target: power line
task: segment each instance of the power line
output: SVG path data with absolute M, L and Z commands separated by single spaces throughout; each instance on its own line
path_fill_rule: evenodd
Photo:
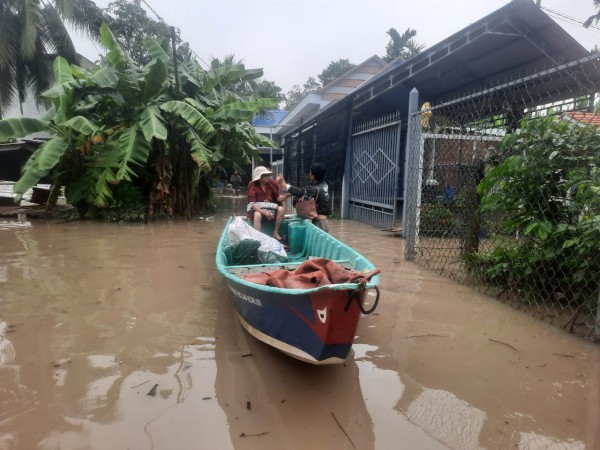
M 560 20 L 586 28 L 592 29 L 597 32 L 600 31 L 600 27 L 593 25 L 588 26 L 590 27 L 584 27 L 585 21 L 576 18 L 568 15 L 564 13 L 542 6 L 540 8 L 548 13 L 552 16 Z
M 146 6 L 161 22 L 167 26 L 171 26 L 148 4 L 146 0 L 141 0 Z M 210 65 L 203 60 L 191 47 L 188 47 L 192 54 L 202 62 L 208 68 L 210 68 Z
M 166 25 L 168 26 L 168 25 L 164 19 L 145 1 L 147 0 L 142 0 L 142 1 L 155 16 L 162 22 Z

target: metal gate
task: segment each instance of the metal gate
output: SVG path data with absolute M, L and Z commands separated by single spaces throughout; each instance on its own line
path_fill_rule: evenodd
M 352 219 L 380 227 L 394 227 L 397 219 L 397 202 L 399 182 L 398 178 L 400 155 L 400 127 L 399 112 L 357 125 L 353 130 L 351 145 L 351 179 L 349 189 L 348 217 Z

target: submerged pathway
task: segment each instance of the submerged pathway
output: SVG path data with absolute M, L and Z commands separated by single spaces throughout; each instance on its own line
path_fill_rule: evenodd
M 581 339 L 403 260 L 403 239 L 352 221 L 332 220 L 332 234 L 364 254 L 382 270 L 381 300 L 375 313 L 361 319 L 352 357 L 343 365 L 317 368 L 291 359 L 248 336 L 234 316 L 230 296 L 214 265 L 215 248 L 228 213 L 244 211 L 244 199 L 220 199 L 222 211 L 189 221 L 157 222 L 145 225 L 74 222 L 63 223 L 31 218 L 31 227 L 0 230 L 0 448 L 187 449 L 479 449 L 600 448 L 600 346 Z

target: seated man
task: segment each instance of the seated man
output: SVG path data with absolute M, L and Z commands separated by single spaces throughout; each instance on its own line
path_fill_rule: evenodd
M 270 221 L 275 220 L 275 224 L 273 237 L 279 241 L 283 240 L 278 232 L 284 216 L 284 209 L 278 199 L 280 192 L 278 184 L 271 178 L 272 172 L 263 166 L 259 166 L 254 169 L 252 180 L 249 184 L 247 193 L 248 203 L 248 216 L 250 220 L 253 220 L 254 228 L 259 231 L 261 230 L 261 224 L 263 217 Z

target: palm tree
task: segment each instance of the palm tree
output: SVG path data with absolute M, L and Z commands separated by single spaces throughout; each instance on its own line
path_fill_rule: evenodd
M 395 28 L 391 28 L 386 32 L 390 37 L 390 41 L 386 47 L 386 55 L 382 58 L 388 63 L 400 56 L 406 60 L 415 55 L 426 47 L 413 40 L 417 33 L 416 30 L 408 28 L 401 36 Z
M 102 22 L 102 11 L 90 0 L 1 0 L 0 5 L 0 87 L 0 119 L 3 109 L 17 102 L 22 103 L 25 99 L 28 88 L 32 89 L 37 100 L 40 93 L 48 88 L 52 81 L 52 71 L 51 60 L 58 55 L 73 63 L 77 62 L 77 55 L 72 41 L 65 26 L 68 23 L 94 37 L 98 36 L 98 31 Z
M 591 16 L 585 21 L 584 26 L 584 27 L 588 28 L 593 23 L 597 23 L 600 19 L 600 0 L 593 0 L 593 1 L 595 8 L 599 9 L 599 10 L 596 14 Z
M 211 57 L 210 68 L 213 71 L 218 71 L 224 69 L 229 70 L 229 67 L 239 67 L 245 70 L 245 78 L 234 79 L 230 79 L 231 84 L 229 88 L 232 92 L 241 97 L 248 97 L 257 91 L 259 87 L 259 83 L 256 80 L 262 76 L 262 69 L 247 69 L 246 70 L 242 59 L 236 60 L 235 54 L 229 54 L 224 56 L 222 60 L 216 57 Z

